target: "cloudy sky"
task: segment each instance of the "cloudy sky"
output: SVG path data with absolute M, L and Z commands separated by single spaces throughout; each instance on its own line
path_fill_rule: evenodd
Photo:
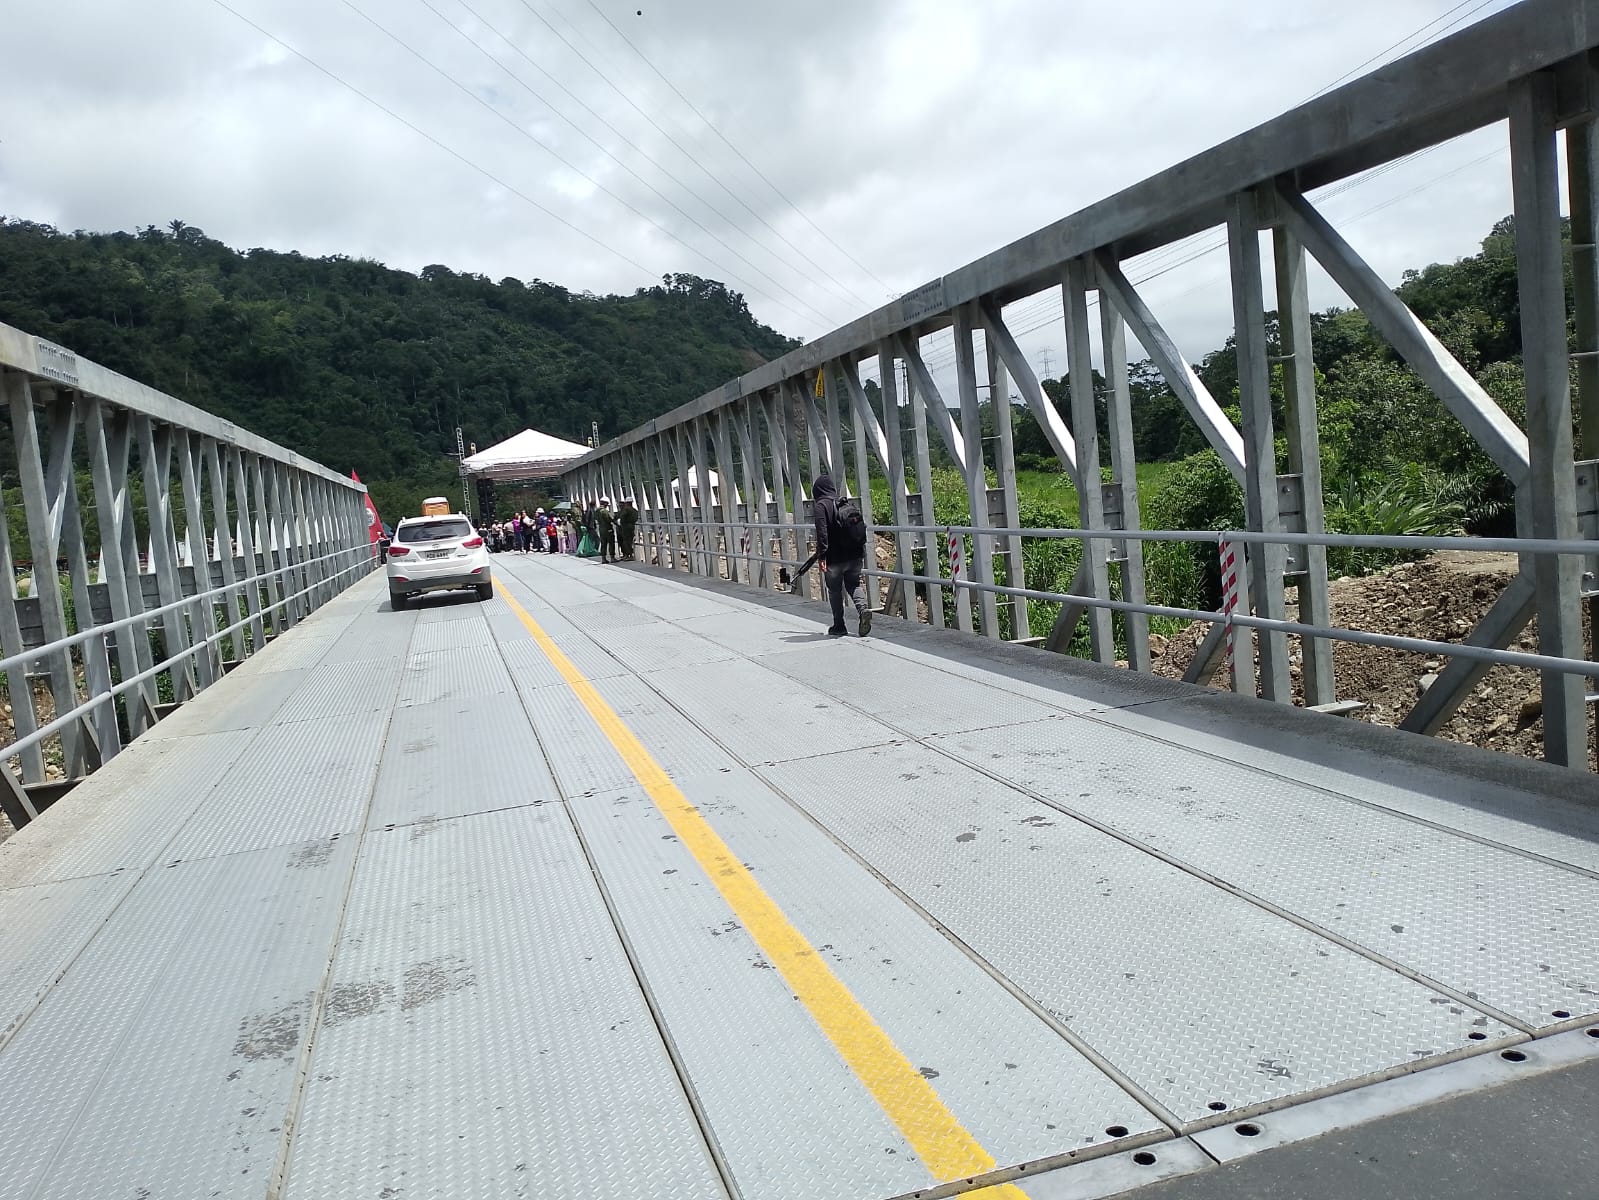
M 1109 5 L 1053 0 L 624 0 L 9 0 L 7 62 L 0 74 L 0 213 L 76 229 L 129 229 L 179 218 L 234 246 L 371 257 L 412 271 L 432 262 L 493 277 L 542 278 L 590 292 L 627 291 L 679 270 L 717 278 L 745 293 L 758 317 L 807 340 L 905 291 L 1293 106 L 1334 81 L 1510 6 L 1510 0 L 1306 0 L 1151 0 Z M 1466 255 L 1510 205 L 1503 130 L 1486 130 L 1327 198 L 1323 210 L 1391 281 L 1405 268 Z M 1152 304 L 1193 358 L 1218 344 L 1230 327 L 1224 256 L 1214 235 L 1132 265 Z M 1015 306 L 1010 321 L 1034 359 L 1062 363 L 1058 308 L 1047 300 Z M 1319 282 L 1315 303 L 1337 303 L 1337 292 Z

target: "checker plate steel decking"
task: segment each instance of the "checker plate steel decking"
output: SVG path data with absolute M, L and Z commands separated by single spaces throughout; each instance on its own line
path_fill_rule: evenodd
M 265 1195 L 296 1081 L 296 1059 L 309 1022 L 311 997 L 321 979 L 354 847 L 323 844 L 271 850 L 151 870 L 0 1054 L 0 1119 L 30 1135 L 11 1142 L 0 1178 L 2 1200 L 128 1196 L 258 1197 Z
M 396 709 L 384 749 L 369 821 L 370 828 L 440 820 L 463 815 L 559 800 L 558 789 L 515 695 L 475 697 Z
M 961 757 L 1122 833 L 1536 1027 L 1599 1012 L 1599 880 L 1324 794 L 1304 785 L 1217 760 L 1195 773 L 1189 752 L 1090 721 L 1072 718 L 1023 731 L 993 730 L 938 739 Z M 1333 842 L 1342 846 L 1335 858 L 1324 851 Z
M 694 1198 L 725 1195 L 563 807 L 549 806 L 478 815 L 369 834 L 353 892 L 311 1069 L 285 1200 L 379 1196 L 532 1197 L 571 1200 L 600 1196 Z
M 770 962 L 732 908 L 508 604 L 444 596 L 392 612 L 380 575 L 360 582 L 136 742 L 0 848 L 0 1045 L 0 1119 L 19 1132 L 0 1170 L 0 1197 L 189 1197 L 502 1195 L 813 1200 L 902 1195 L 935 1182 L 901 1120 L 949 1120 L 998 1167 L 1071 1164 L 1020 1183 L 1031 1196 L 1096 1195 L 1202 1165 L 1200 1128 L 1323 1093 L 1360 1105 L 1365 1083 L 1528 1040 L 1481 1008 L 1501 1007 L 1528 1028 L 1571 1027 L 1598 972 L 1599 812 L 1583 808 L 1568 773 L 1260 705 L 881 620 L 876 638 L 827 644 L 823 605 L 557 556 L 497 556 L 496 575 L 732 851 L 802 944 L 822 956 L 854 1004 L 836 1043 Z M 841 1050 L 863 1020 L 882 1030 L 917 1086 L 902 1088 Z M 1160 1165 L 1139 1169 L 1119 1137 L 1148 1142 Z
M 1275 1101 L 1470 1047 L 1472 1031 L 1507 1037 L 1512 1031 L 1332 942 L 1326 941 L 916 744 L 860 750 L 767 768 L 769 777 L 977 953 L 1012 979 L 1144 1090 L 1184 1120 L 1203 1119 L 1213 1101 L 1235 1108 Z
M 856 1195 L 891 1196 L 925 1186 L 932 1180 L 908 1143 L 843 1061 L 660 816 L 634 792 L 577 799 L 571 803 L 658 1006 L 742 1195 L 752 1200 L 839 1195 L 846 1179 Z
M 871 874 L 753 774 L 740 771 L 682 780 L 681 788 L 796 927 L 820 950 L 832 970 L 886 1030 L 910 1061 L 931 1077 L 939 1096 L 1001 1163 L 1034 1162 L 1106 1142 L 1106 1128 L 1121 1125 L 1134 1134 L 1167 1132 L 1159 1121 L 903 902 L 883 902 L 882 887 Z M 627 889 L 664 900 L 676 886 L 679 873 L 695 877 L 665 822 L 639 787 L 573 802 L 573 809 L 602 859 L 605 840 L 628 841 L 648 867 Z M 702 932 L 690 926 L 688 939 Z

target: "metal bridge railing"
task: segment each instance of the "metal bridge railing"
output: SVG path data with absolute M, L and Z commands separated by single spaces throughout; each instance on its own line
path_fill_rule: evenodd
M 1247 535 L 1241 535 L 1234 628 L 1252 631 L 1249 686 L 1265 699 L 1323 709 L 1336 700 L 1332 650 L 1331 613 L 1325 516 L 1309 272 L 1315 262 L 1490 460 L 1514 495 L 1521 571 L 1459 647 L 1415 637 L 1410 643 L 1453 658 L 1400 724 L 1435 733 L 1464 702 L 1482 675 L 1536 617 L 1541 662 L 1570 664 L 1594 658 L 1583 624 L 1599 625 L 1599 592 L 1578 556 L 1535 549 L 1599 536 L 1599 84 L 1599 0 L 1526 0 L 956 269 L 601 446 L 568 468 L 567 488 L 580 499 L 633 496 L 641 511 L 692 523 L 690 568 L 710 574 L 710 549 L 738 547 L 751 522 L 789 522 L 786 551 L 795 549 L 811 480 L 825 470 L 842 492 L 864 495 L 885 480 L 893 520 L 880 527 L 899 563 L 938 562 L 931 449 L 937 441 L 964 484 L 970 552 L 949 619 L 959 629 L 1065 650 L 1085 624 L 1095 660 L 1150 670 L 1147 597 L 1128 348 L 1135 342 L 1243 494 Z M 1317 191 L 1494 124 L 1507 131 L 1526 419 L 1515 421 L 1319 210 Z M 1210 393 L 1129 273 L 1138 257 L 1210 229 L 1229 250 L 1225 297 L 1237 363 L 1237 410 Z M 1036 640 L 1019 580 L 1024 541 L 1041 535 L 1022 528 L 1012 422 L 999 419 L 985 435 L 985 405 L 1025 403 L 1077 495 L 1085 549 L 1072 586 L 1050 595 L 1061 611 Z M 1593 718 L 1582 674 L 1540 666 L 1545 757 L 1575 768 L 1587 766 Z M 1057 405 L 1017 338 L 1017 315 L 1060 304 L 1068 397 Z M 739 581 L 767 585 L 762 558 L 731 555 Z M 1563 213 L 1570 213 L 1571 306 L 1567 312 Z M 932 336 L 953 338 L 952 362 L 929 354 Z M 1289 628 L 1304 635 L 1294 679 Z M 928 606 L 933 625 L 946 623 L 943 600 Z
M 0 810 L 17 826 L 177 705 L 194 695 L 373 568 L 362 485 L 205 412 L 6 325 L 0 325 L 0 396 L 9 425 L 0 421 L 0 469 L 5 515 L 0 531 L 0 673 L 9 700 L 10 731 L 0 731 Z M 23 595 L 12 540 L 25 541 L 31 568 Z
M 867 579 L 912 586 L 929 606 L 942 603 L 943 588 L 953 595 L 988 595 L 1210 624 L 1213 632 L 1198 649 L 1191 674 L 1197 675 L 1210 665 L 1230 632 L 1252 630 L 1390 648 L 1492 666 L 1503 665 L 1599 680 L 1599 661 L 1531 653 L 1481 645 L 1367 631 L 1351 627 L 1257 616 L 1246 611 L 1196 609 L 979 581 L 966 576 L 942 574 L 942 560 L 933 552 L 926 561 L 940 563 L 940 570 L 920 572 L 869 567 L 862 572 Z M 1116 542 L 1307 546 L 1405 552 L 1455 551 L 1477 553 L 1513 553 L 1523 556 L 1571 555 L 1591 564 L 1599 547 L 1587 540 L 1281 533 L 1269 534 L 1249 531 L 1119 530 L 952 525 L 875 525 L 875 534 L 971 538 L 982 536 L 1045 540 L 1102 540 Z M 697 558 L 717 565 L 716 573 L 736 579 L 740 564 L 756 563 L 798 569 L 809 556 L 760 554 L 744 539 L 732 551 L 716 537 L 708 546 L 695 540 L 704 528 L 701 522 L 658 519 L 646 513 L 639 526 L 663 564 L 689 570 Z M 791 522 L 737 522 L 736 529 L 761 532 L 780 547 L 798 535 L 801 549 L 815 548 L 808 526 Z M 1238 691 L 1254 692 L 1253 648 L 1246 638 L 1242 650 L 1234 646 L 1231 686 Z M 1599 694 L 1589 694 L 1588 703 L 1599 702 Z

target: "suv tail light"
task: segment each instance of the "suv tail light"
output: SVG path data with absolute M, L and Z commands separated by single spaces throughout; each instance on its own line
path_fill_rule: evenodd
M 388 552 L 390 557 L 402 557 L 409 554 L 411 551 L 409 547 L 398 545 L 391 545 Z
M 484 544 L 483 538 L 479 536 L 474 536 L 463 541 L 461 545 L 465 549 L 473 549 L 482 547 Z

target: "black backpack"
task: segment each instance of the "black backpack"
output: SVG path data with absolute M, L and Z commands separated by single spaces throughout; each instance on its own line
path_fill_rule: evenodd
M 863 514 L 858 501 L 853 498 L 846 498 L 836 503 L 829 529 L 830 553 L 829 557 L 843 561 L 864 556 L 867 540 L 867 530 Z

